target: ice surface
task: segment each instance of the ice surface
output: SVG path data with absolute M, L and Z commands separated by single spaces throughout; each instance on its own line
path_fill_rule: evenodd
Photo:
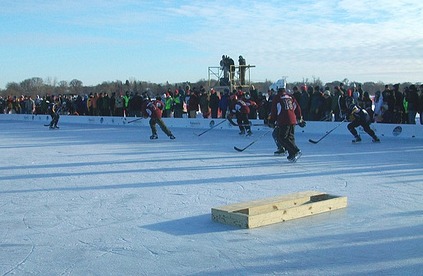
M 361 145 L 351 144 L 351 136 L 331 134 L 316 146 L 308 142 L 309 136 L 298 132 L 297 143 L 304 153 L 296 164 L 287 163 L 286 158 L 273 156 L 275 146 L 269 134 L 243 152 L 236 152 L 232 146 L 244 147 L 261 134 L 256 132 L 252 137 L 239 137 L 237 130 L 212 130 L 199 137 L 190 129 L 172 129 L 177 140 L 169 140 L 159 129 L 159 140 L 149 141 L 150 131 L 147 127 L 115 127 L 88 125 L 62 125 L 60 130 L 50 130 L 39 123 L 0 121 L 0 275 L 264 275 L 343 275 L 364 274 L 395 275 L 423 275 L 423 140 L 383 138 L 381 144 L 372 144 L 370 137 L 364 136 Z M 306 190 L 315 190 L 348 197 L 349 206 L 345 209 L 254 229 L 240 229 L 211 221 L 211 208 L 234 203 L 293 193 Z

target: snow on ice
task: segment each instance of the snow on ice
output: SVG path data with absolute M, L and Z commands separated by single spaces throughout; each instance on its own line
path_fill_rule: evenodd
M 331 134 L 316 146 L 308 142 L 310 135 L 298 132 L 296 141 L 304 154 L 296 164 L 288 163 L 285 157 L 273 156 L 275 146 L 269 134 L 243 152 L 235 152 L 234 146 L 243 147 L 261 134 L 241 138 L 236 129 L 214 129 L 199 137 L 190 129 L 172 128 L 177 140 L 169 140 L 159 129 L 159 139 L 151 142 L 149 127 L 136 127 L 63 124 L 59 130 L 49 130 L 40 123 L 9 121 L 0 121 L 0 222 L 0 275 L 307 275 L 423 275 L 423 269 L 423 160 L 423 144 L 421 139 L 398 139 L 394 137 L 382 137 L 382 144 L 372 144 L 366 135 L 360 145 L 351 144 L 351 136 Z M 308 190 L 315 190 L 348 197 L 348 208 L 254 229 L 241 229 L 211 221 L 211 208 L 234 203 L 293 193 Z

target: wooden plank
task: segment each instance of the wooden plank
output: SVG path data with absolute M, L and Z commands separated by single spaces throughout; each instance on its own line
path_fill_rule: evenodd
M 249 221 L 248 215 L 247 215 L 240 213 L 233 213 L 224 211 L 217 209 L 212 208 L 212 220 L 218 222 L 225 224 L 236 226 L 242 228 L 248 228 L 248 219 Z
M 288 221 L 289 220 L 305 217 L 313 215 L 331 211 L 347 207 L 347 197 L 337 197 L 326 200 L 312 202 L 291 208 L 288 208 L 283 210 L 279 210 L 272 212 L 259 214 L 248 217 L 248 228 L 253 228 L 265 225 Z
M 257 200 L 250 201 L 217 207 L 214 209 L 224 210 L 228 212 L 238 212 L 242 210 L 247 209 L 261 208 L 264 206 L 270 205 L 277 203 L 292 201 L 294 205 L 296 200 L 297 201 L 307 197 L 308 201 L 311 196 L 321 195 L 325 193 L 314 191 L 304 191 L 306 192 L 301 192 L 285 195 L 274 197 Z
M 247 202 L 228 205 L 215 208 L 212 208 L 212 220 L 225 224 L 234 225 L 243 228 L 253 228 L 261 226 L 285 221 L 339 209 L 347 207 L 347 198 L 314 191 L 307 191 L 297 193 Z

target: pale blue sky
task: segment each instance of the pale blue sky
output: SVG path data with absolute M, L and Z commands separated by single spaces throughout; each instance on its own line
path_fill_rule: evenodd
M 28 78 L 37 77 L 56 81 L 78 79 L 85 85 L 95 85 L 105 81 L 110 81 L 131 79 L 161 83 L 168 81 L 172 83 L 208 79 L 208 66 L 218 66 L 222 55 L 228 55 L 237 61 L 240 54 L 245 57 L 247 64 L 256 65 L 251 71 L 252 81 L 276 80 L 287 75 L 289 82 L 318 78 L 324 82 L 347 79 L 351 81 L 423 82 L 423 0 L 360 0 L 238 1 L 142 1 L 128 0 L 104 1 L 96 0 L 74 1 L 2 0 L 0 4 L 0 58 L 1 62 L 0 88 L 4 88 L 8 82 L 20 82 Z

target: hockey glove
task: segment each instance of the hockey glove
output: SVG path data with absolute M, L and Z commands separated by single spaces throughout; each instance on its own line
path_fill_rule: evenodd
M 298 125 L 302 128 L 304 128 L 306 126 L 306 122 L 302 119 L 300 119 L 300 122 L 299 120 Z
M 275 128 L 275 121 L 273 120 L 268 120 L 267 125 L 271 128 Z

